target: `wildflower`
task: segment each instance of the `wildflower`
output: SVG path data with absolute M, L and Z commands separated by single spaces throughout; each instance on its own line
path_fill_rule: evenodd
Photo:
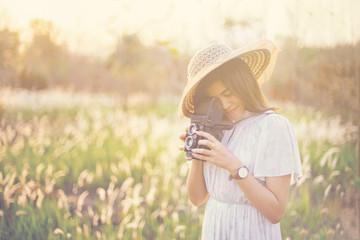
M 16 216 L 22 215 L 26 215 L 26 212 L 22 210 L 18 210 L 17 212 L 16 210 Z
M 327 208 L 322 208 L 320 212 L 323 216 L 324 217 L 326 217 L 329 213 L 329 209 Z
M 89 195 L 89 192 L 88 191 L 84 191 L 79 197 L 78 200 L 77 205 L 77 209 L 80 213 L 81 212 L 84 202 L 85 198 Z
M 329 230 L 328 228 L 327 234 L 330 238 L 335 235 L 336 231 L 334 229 L 330 228 Z
M 99 196 L 100 200 L 103 201 L 104 201 L 106 197 L 106 193 L 104 189 L 99 187 L 98 189 L 97 187 L 97 191 L 96 191 Z
M 38 188 L 36 192 L 36 193 L 38 197 L 37 202 L 36 200 L 36 204 L 37 208 L 40 208 L 41 207 L 44 196 L 43 191 L 42 193 L 41 189 Z
M 64 235 L 64 233 L 61 229 L 57 228 L 54 230 L 54 234 L 56 235 L 59 234 Z
M 304 239 L 309 233 L 309 231 L 307 229 L 303 228 L 300 232 L 301 237 Z
M 78 178 L 78 182 L 77 183 L 79 187 L 83 187 L 84 185 L 84 180 L 88 174 L 90 172 L 86 169 L 84 170 L 80 173 L 80 174 Z

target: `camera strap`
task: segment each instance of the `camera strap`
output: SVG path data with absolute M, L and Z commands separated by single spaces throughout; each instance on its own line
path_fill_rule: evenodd
M 234 127 L 232 132 L 228 140 L 227 141 L 228 144 L 231 139 L 236 129 L 238 123 L 239 123 L 244 120 L 252 117 L 257 115 L 264 114 L 262 113 L 257 113 L 246 111 L 245 112 L 242 117 L 238 120 L 234 122 Z M 276 112 L 269 110 L 263 113 L 268 114 L 276 113 Z

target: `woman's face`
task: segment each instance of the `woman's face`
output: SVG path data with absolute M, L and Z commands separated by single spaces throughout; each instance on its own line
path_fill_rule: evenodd
M 236 95 L 229 89 L 220 81 L 215 81 L 209 86 L 207 90 L 208 96 L 216 98 L 217 100 L 221 105 L 226 115 L 232 120 L 237 120 L 241 118 L 245 111 L 245 108 L 239 96 Z

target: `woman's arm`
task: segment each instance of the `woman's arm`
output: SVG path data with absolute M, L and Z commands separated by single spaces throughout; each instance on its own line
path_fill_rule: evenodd
M 187 190 L 190 201 L 196 206 L 199 206 L 203 204 L 207 199 L 209 195 L 207 191 L 203 173 L 203 162 L 195 160 L 192 160 L 190 169 L 187 180 Z
M 258 211 L 262 213 L 268 220 L 274 224 L 280 222 L 284 215 L 286 209 L 286 205 L 288 198 L 290 186 L 290 176 L 292 175 L 288 175 L 277 177 L 270 177 L 266 178 L 266 186 L 262 185 L 256 178 L 249 174 L 245 179 L 241 179 L 235 180 L 244 193 L 248 199 Z
M 290 186 L 290 175 L 288 175 L 277 177 L 266 177 L 266 186 L 262 185 L 256 178 L 250 174 L 244 179 L 235 180 L 248 199 L 258 211 L 262 213 L 267 219 L 273 223 L 279 222 L 283 217 L 285 212 Z M 211 135 L 205 132 L 198 131 L 197 134 L 208 139 L 206 140 L 200 140 L 198 144 L 207 146 L 212 150 L 202 149 L 194 149 L 193 152 L 194 157 L 204 160 L 223 168 L 227 169 L 232 175 L 243 165 L 240 160 L 235 157 L 228 149 Z
M 192 160 L 190 169 L 187 180 L 187 190 L 190 201 L 196 206 L 199 206 L 203 204 L 207 199 L 209 195 L 207 191 L 204 177 L 203 172 L 203 162 L 196 160 Z M 184 142 L 187 131 L 187 129 L 186 128 L 186 133 L 179 136 L 180 139 Z M 180 150 L 184 150 L 184 146 L 180 146 L 179 148 Z M 188 159 L 186 160 L 190 160 L 192 159 Z

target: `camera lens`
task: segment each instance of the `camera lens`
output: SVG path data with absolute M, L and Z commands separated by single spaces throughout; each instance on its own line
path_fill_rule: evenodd
M 193 134 L 199 129 L 198 125 L 194 123 L 192 123 L 189 128 L 188 133 L 192 135 Z
M 185 142 L 185 147 L 188 149 L 193 148 L 195 146 L 196 142 L 196 138 L 197 136 L 195 135 L 190 136 L 186 137 Z

